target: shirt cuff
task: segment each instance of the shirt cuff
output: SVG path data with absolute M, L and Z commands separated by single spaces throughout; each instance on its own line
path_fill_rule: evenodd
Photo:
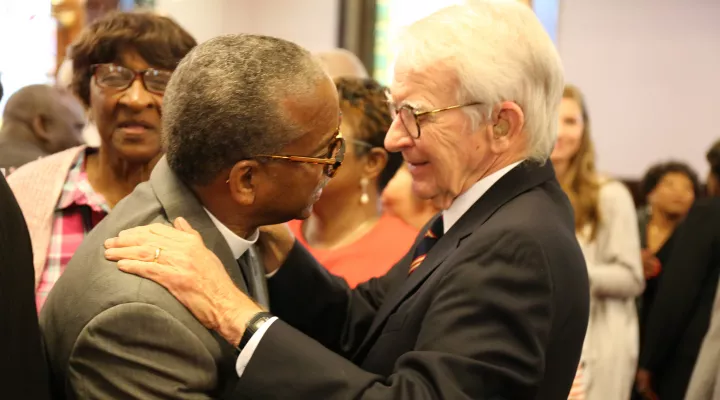
M 252 336 L 245 347 L 241 350 L 236 363 L 236 370 L 238 377 L 241 377 L 253 354 L 264 334 L 269 328 L 273 322 L 274 322 L 279 318 L 273 317 L 260 326 L 260 327 Z

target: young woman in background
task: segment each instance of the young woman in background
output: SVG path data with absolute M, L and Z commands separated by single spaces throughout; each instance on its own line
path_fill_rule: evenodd
M 638 349 L 638 322 L 635 298 L 643 292 L 644 280 L 641 263 L 640 244 L 635 207 L 630 193 L 623 184 L 598 174 L 595 168 L 593 147 L 587 110 L 581 92 L 573 86 L 566 86 L 559 112 L 558 140 L 551 157 L 558 179 L 569 198 L 575 212 L 576 232 L 587 263 L 591 294 L 589 323 L 581 360 L 586 400 L 626 400 L 630 398 L 637 363 Z

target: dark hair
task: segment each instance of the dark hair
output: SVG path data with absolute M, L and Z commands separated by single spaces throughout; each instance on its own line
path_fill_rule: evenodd
M 375 80 L 368 78 L 341 77 L 335 79 L 344 120 L 351 124 L 356 135 L 355 139 L 364 141 L 375 147 L 384 148 L 384 139 L 392 123 L 392 119 L 386 93 L 387 88 L 383 86 Z M 389 153 L 388 162 L 378 178 L 378 186 L 381 192 L 402 164 L 403 159 L 400 153 Z M 356 146 L 354 149 L 357 154 L 362 154 L 368 150 L 366 146 Z
M 273 154 L 307 132 L 307 127 L 297 126 L 281 103 L 288 96 L 305 96 L 314 93 L 320 80 L 328 78 L 321 64 L 306 50 L 294 43 L 281 39 L 258 35 L 235 34 L 216 37 L 204 42 L 191 51 L 180 63 L 174 73 L 166 90 L 163 103 L 163 133 L 168 163 L 181 180 L 192 185 L 207 185 L 220 173 L 240 160 L 252 158 L 260 154 Z
M 679 173 L 684 175 L 692 182 L 693 188 L 693 192 L 697 198 L 700 194 L 701 186 L 696 172 L 688 165 L 684 163 L 676 161 L 669 161 L 656 164 L 650 167 L 644 176 L 641 183 L 641 195 L 644 200 L 655 188 L 665 175 L 672 173 Z
M 713 144 L 709 150 L 706 155 L 707 160 L 710 165 L 711 172 L 712 172 L 716 179 L 720 179 L 720 139 Z
M 147 12 L 111 12 L 89 25 L 71 46 L 68 52 L 73 62 L 72 89 L 87 107 L 91 104 L 89 99 L 91 75 L 91 65 L 96 64 L 118 62 L 122 51 L 134 50 L 151 66 L 173 71 L 179 62 L 197 43 L 191 35 L 170 18 Z

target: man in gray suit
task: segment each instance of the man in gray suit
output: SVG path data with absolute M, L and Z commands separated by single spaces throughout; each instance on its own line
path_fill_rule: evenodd
M 105 260 L 103 242 L 131 227 L 158 222 L 165 225 L 182 215 L 197 229 L 205 244 L 221 261 L 235 286 L 267 305 L 262 269 L 244 256 L 257 238 L 257 227 L 308 216 L 324 185 L 340 165 L 345 144 L 339 134 L 339 106 L 335 86 L 318 61 L 297 45 L 280 39 L 249 35 L 230 35 L 209 40 L 192 50 L 177 67 L 165 93 L 163 127 L 167 155 L 157 163 L 149 181 L 138 186 L 84 241 L 48 298 L 40 317 L 57 398 L 150 399 L 196 399 L 223 398 L 239 379 L 234 369 L 238 351 L 217 334 L 207 329 L 164 288 L 151 281 L 118 271 L 115 264 Z M 162 259 L 162 249 L 149 250 L 149 259 Z M 287 187 L 306 188 L 289 192 Z

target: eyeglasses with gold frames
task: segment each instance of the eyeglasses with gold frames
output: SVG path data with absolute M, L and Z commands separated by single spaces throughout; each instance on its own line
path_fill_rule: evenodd
M 286 155 L 259 155 L 256 157 L 284 160 L 294 162 L 315 164 L 324 165 L 324 171 L 325 175 L 331 178 L 336 174 L 343 162 L 346 148 L 345 140 L 338 128 L 336 136 L 331 141 L 328 146 L 327 158 L 308 157 L 304 156 Z
M 336 130 L 334 131 L 333 138 L 328 145 L 327 157 L 323 158 L 303 156 L 287 155 L 258 155 L 252 158 L 263 158 L 290 161 L 292 162 L 316 164 L 324 166 L 324 174 L 330 178 L 334 177 L 341 165 L 344 159 L 346 146 L 345 141 L 340 130 L 342 114 L 338 118 L 338 124 Z M 225 183 L 230 183 L 228 178 Z
M 390 93 L 386 91 L 386 95 L 390 106 L 391 116 L 394 120 L 399 116 L 402 123 L 406 130 L 413 139 L 420 139 L 421 131 L 420 123 L 422 118 L 446 111 L 462 108 L 470 106 L 482 105 L 482 102 L 473 102 L 425 111 L 420 111 L 411 106 L 406 104 L 398 107 L 392 104 Z

